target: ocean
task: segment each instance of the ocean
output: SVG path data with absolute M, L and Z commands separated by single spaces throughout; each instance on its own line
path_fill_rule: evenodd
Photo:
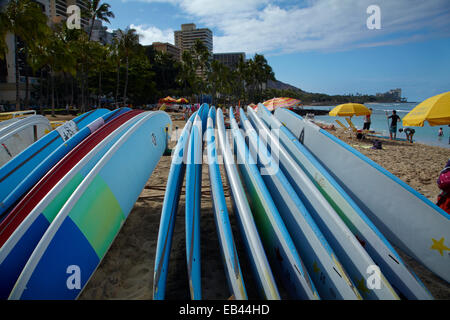
M 392 110 L 396 110 L 399 117 L 402 118 L 419 103 L 365 103 L 367 107 L 372 108 L 371 125 L 370 129 L 382 133 L 382 135 L 389 136 L 388 126 L 388 122 L 386 118 L 386 112 L 390 115 L 392 114 Z M 439 126 L 431 127 L 426 121 L 424 127 L 410 127 L 415 129 L 415 133 L 413 137 L 414 141 L 430 145 L 444 147 L 450 149 L 449 139 L 450 139 L 450 126 Z M 339 119 L 343 124 L 348 125 L 344 117 L 333 117 L 326 115 L 322 116 L 315 116 L 315 120 L 327 123 L 332 123 L 337 126 L 336 119 Z M 352 117 L 352 121 L 358 129 L 363 129 L 364 116 Z M 330 111 L 335 106 L 305 106 L 305 108 L 324 110 Z M 402 132 L 397 132 L 397 138 L 406 138 L 406 135 Z M 437 135 L 440 127 L 443 129 L 444 135 L 440 137 Z M 397 124 L 397 129 L 403 128 L 401 121 Z

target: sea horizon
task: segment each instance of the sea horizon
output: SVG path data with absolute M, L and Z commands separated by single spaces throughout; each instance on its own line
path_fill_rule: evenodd
M 389 136 L 388 125 L 388 121 L 386 118 L 386 112 L 390 115 L 392 114 L 392 110 L 396 110 L 401 119 L 416 106 L 421 102 L 396 102 L 394 103 L 366 103 L 366 105 L 374 110 L 371 117 L 372 122 L 370 129 L 379 132 L 385 136 Z M 428 145 L 442 147 L 450 149 L 449 138 L 450 140 L 450 126 L 430 126 L 426 121 L 423 127 L 409 127 L 416 131 L 412 139 L 416 142 Z M 335 120 L 338 119 L 346 125 L 345 117 L 334 117 L 327 115 L 316 115 L 315 120 L 338 126 Z M 359 129 L 363 129 L 364 116 L 354 116 L 352 119 L 353 124 Z M 325 110 L 329 111 L 336 106 L 308 106 L 306 105 L 302 107 L 305 107 L 318 110 Z M 406 138 L 406 135 L 402 132 L 397 131 L 397 138 Z M 439 127 L 443 129 L 444 135 L 439 138 L 438 134 Z M 399 129 L 404 129 L 401 120 L 397 127 Z

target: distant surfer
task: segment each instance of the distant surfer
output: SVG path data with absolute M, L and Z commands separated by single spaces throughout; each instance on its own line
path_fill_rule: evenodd
M 392 110 L 392 115 L 387 117 L 389 119 L 389 118 L 391 119 L 391 123 L 389 129 L 390 137 L 391 141 L 392 139 L 396 139 L 397 125 L 397 121 L 399 121 L 402 119 L 396 114 L 396 110 Z M 386 115 L 387 116 L 387 112 Z

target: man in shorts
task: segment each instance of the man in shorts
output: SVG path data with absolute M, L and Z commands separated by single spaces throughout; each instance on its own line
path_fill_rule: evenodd
M 392 139 L 396 139 L 397 126 L 397 122 L 401 120 L 401 118 L 396 114 L 396 110 L 392 110 L 392 115 L 387 117 L 389 120 L 389 118 L 391 119 L 391 123 L 389 129 L 390 137 L 391 141 Z M 386 114 L 387 116 L 387 113 Z

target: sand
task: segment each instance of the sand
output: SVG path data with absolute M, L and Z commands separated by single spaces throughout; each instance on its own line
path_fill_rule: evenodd
M 171 156 L 163 156 L 146 185 L 130 214 L 107 254 L 83 291 L 79 299 L 152 299 L 154 262 L 160 217 L 166 183 L 170 167 Z M 450 156 L 450 149 L 446 149 L 414 143 L 383 141 L 383 150 L 371 150 L 372 141 L 352 139 L 347 132 L 337 129 L 330 132 L 345 141 L 394 174 L 434 202 L 439 192 L 436 182 L 437 176 Z M 205 163 L 202 168 L 201 233 L 202 287 L 203 299 L 229 299 L 230 295 L 222 262 L 213 213 L 208 172 L 208 168 Z M 185 200 L 183 187 L 173 239 L 167 283 L 166 299 L 189 299 L 189 293 L 186 267 L 184 215 L 184 204 Z M 419 277 L 437 299 L 450 299 L 450 285 L 407 256 L 399 250 L 400 255 Z M 232 210 L 228 184 L 224 181 L 225 194 L 230 214 L 230 218 L 249 298 L 258 300 L 258 296 Z M 185 121 L 174 121 L 173 126 L 182 129 Z M 170 147 L 174 148 L 175 142 L 171 141 Z M 224 176 L 223 165 L 221 167 L 223 178 Z M 51 120 L 61 120 L 57 117 Z

